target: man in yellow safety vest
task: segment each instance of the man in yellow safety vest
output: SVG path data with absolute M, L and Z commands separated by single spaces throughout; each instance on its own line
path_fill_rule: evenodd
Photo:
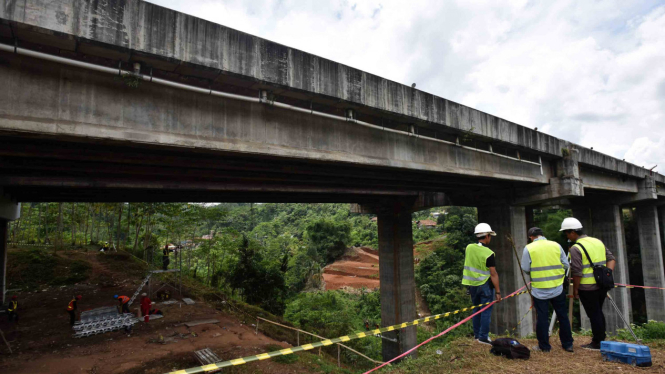
M 492 236 L 496 236 L 496 234 L 487 223 L 480 223 L 475 228 L 474 233 L 478 239 L 477 243 L 469 244 L 466 248 L 462 284 L 468 286 L 473 305 L 478 305 L 487 303 L 493 301 L 496 293 L 496 299 L 501 301 L 501 294 L 499 284 L 499 278 L 495 268 L 496 264 L 495 255 L 493 251 L 487 247 L 489 245 Z M 478 315 L 473 317 L 473 324 L 474 336 L 478 343 L 491 344 L 489 334 L 492 306 Z
M 568 352 L 573 352 L 573 341 L 571 326 L 566 309 L 566 295 L 563 291 L 563 285 L 566 271 L 569 267 L 567 257 L 562 247 L 556 242 L 548 240 L 543 236 L 543 231 L 537 227 L 533 227 L 528 230 L 528 236 L 531 241 L 524 249 L 521 264 L 522 268 L 531 278 L 531 293 L 533 297 L 533 305 L 537 314 L 536 334 L 538 341 L 538 346 L 531 349 L 543 352 L 550 352 L 548 320 L 549 316 L 549 305 L 552 305 L 560 324 L 559 336 L 563 349 Z
M 603 264 L 614 271 L 616 259 L 600 240 L 585 235 L 580 221 L 572 217 L 565 218 L 560 229 L 573 244 L 569 251 L 571 271 L 573 279 L 574 298 L 580 300 L 591 323 L 593 338 L 591 343 L 581 347 L 593 350 L 600 350 L 600 342 L 606 338 L 606 327 L 605 318 L 602 310 L 603 304 L 607 296 L 607 291 L 602 290 L 596 283 L 593 274 L 593 265 Z M 587 253 L 593 263 L 589 263 Z

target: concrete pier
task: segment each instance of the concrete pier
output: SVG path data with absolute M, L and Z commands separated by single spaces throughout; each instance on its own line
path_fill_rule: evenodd
M 642 264 L 644 285 L 649 286 L 665 288 L 665 269 L 663 263 L 663 255 L 661 246 L 660 229 L 656 205 L 647 205 L 645 206 L 638 206 L 635 210 L 637 222 Z M 645 293 L 647 312 L 648 320 L 665 321 L 665 290 L 647 289 Z
M 416 319 L 415 286 L 411 211 L 398 201 L 391 206 L 377 212 L 378 221 L 379 257 L 381 304 L 381 318 L 383 327 Z M 383 361 L 388 361 L 416 345 L 416 327 L 414 326 L 384 334 L 387 338 L 397 339 L 397 344 L 388 340 L 384 340 L 382 346 Z M 415 358 L 416 351 L 410 355 Z
M 0 218 L 0 284 L 1 300 L 3 304 L 5 303 L 6 281 L 7 252 L 8 244 L 7 245 L 8 231 L 8 221 Z
M 500 285 L 504 297 L 510 292 L 516 290 L 524 285 L 519 264 L 515 256 L 514 251 L 507 235 L 512 237 L 519 256 L 521 256 L 527 240 L 526 217 L 525 208 L 506 205 L 478 207 L 478 221 L 488 223 L 497 234 L 492 240 L 489 246 L 495 253 L 496 259 L 496 268 L 499 274 Z M 529 309 L 531 303 L 528 295 L 522 295 L 507 300 L 495 305 L 492 317 L 491 331 L 496 334 L 502 334 L 515 328 L 520 320 Z M 518 332 L 521 337 L 533 332 L 532 318 L 525 318 L 520 325 Z

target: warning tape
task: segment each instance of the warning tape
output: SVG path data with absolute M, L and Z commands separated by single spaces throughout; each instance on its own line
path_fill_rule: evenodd
M 187 369 L 170 372 L 166 374 L 186 374 L 207 372 L 227 367 L 240 365 L 259 360 L 263 360 L 279 356 L 287 355 L 320 347 L 327 346 L 342 342 L 358 339 L 404 328 L 422 323 L 444 318 L 478 308 L 484 307 L 497 302 L 496 300 L 491 302 L 485 303 L 441 314 L 426 317 L 412 321 L 363 332 L 359 332 L 332 339 L 328 339 L 317 342 L 267 353 L 235 359 Z M 502 299 L 503 300 L 529 292 L 525 290 L 526 291 L 516 292 Z
M 650 289 L 665 290 L 665 288 L 658 287 L 644 286 L 633 285 L 621 284 L 616 283 L 615 286 L 615 288 L 623 287 L 624 288 L 637 288 Z
M 444 335 L 472 319 L 475 316 L 481 313 L 487 309 L 493 304 L 497 303 L 499 301 L 491 301 L 488 305 L 472 314 L 461 321 L 457 323 L 435 336 L 433 336 L 405 352 L 394 358 L 372 369 L 367 371 L 362 374 L 368 374 L 373 372 L 409 354 L 417 349 L 422 346 Z M 528 291 L 519 292 L 527 286 L 525 285 L 505 298 L 509 298 L 523 293 L 530 292 Z

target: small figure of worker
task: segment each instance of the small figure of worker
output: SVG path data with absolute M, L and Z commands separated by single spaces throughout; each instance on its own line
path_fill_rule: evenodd
M 169 249 L 169 245 L 167 244 L 166 244 L 163 250 L 163 270 L 167 270 L 168 266 L 170 263 L 170 261 L 169 256 L 170 252 L 174 252 L 174 250 Z
M 602 308 L 608 292 L 600 288 L 596 283 L 593 273 L 593 265 L 604 265 L 613 271 L 616 263 L 615 257 L 605 246 L 602 241 L 584 234 L 583 226 L 579 220 L 571 217 L 563 220 L 561 230 L 573 244 L 569 251 L 571 274 L 573 278 L 573 290 L 574 298 L 580 300 L 591 323 L 593 337 L 591 343 L 581 346 L 585 349 L 600 350 L 600 343 L 606 339 L 606 323 Z M 593 264 L 589 263 L 589 256 Z
M 82 299 L 82 295 L 77 295 L 70 301 L 67 307 L 67 312 L 69 313 L 70 317 L 70 325 L 73 326 L 77 320 L 76 316 L 77 310 L 77 302 Z
M 14 321 L 18 324 L 18 315 L 17 311 L 18 307 L 18 303 L 17 296 L 13 295 L 7 309 L 8 313 L 8 321 L 10 322 Z
M 106 241 L 100 250 L 100 252 L 106 252 L 108 251 L 110 247 L 109 248 L 109 243 L 107 242 Z
M 130 298 L 126 296 L 122 295 L 114 295 L 114 299 L 117 299 L 121 308 L 121 309 L 120 313 L 130 313 L 129 309 L 129 305 L 128 303 L 130 300 Z
M 149 320 L 150 310 L 152 303 L 150 299 L 147 295 L 147 293 L 142 293 L 141 304 L 140 309 L 141 307 L 141 312 L 144 318 L 144 322 L 148 324 Z
M 549 308 L 551 304 L 560 323 L 559 335 L 563 350 L 573 352 L 573 341 L 571 326 L 568 316 L 566 304 L 566 295 L 563 289 L 563 285 L 569 265 L 567 257 L 562 247 L 556 242 L 547 240 L 540 228 L 533 227 L 528 230 L 528 236 L 531 241 L 524 249 L 521 264 L 522 268 L 531 278 L 531 294 L 533 298 L 533 305 L 537 314 L 537 320 L 536 333 L 538 341 L 538 346 L 532 347 L 533 351 L 550 352 L 551 348 L 549 341 Z
M 466 248 L 462 284 L 468 286 L 473 305 L 479 305 L 488 303 L 494 300 L 501 300 L 501 295 L 499 283 L 499 277 L 496 271 L 496 261 L 494 252 L 488 248 L 492 236 L 497 236 L 488 223 L 480 223 L 475 228 L 474 233 L 477 238 L 477 243 L 469 244 Z M 478 343 L 491 345 L 489 334 L 491 319 L 492 305 L 483 312 L 473 317 L 473 323 L 474 337 Z

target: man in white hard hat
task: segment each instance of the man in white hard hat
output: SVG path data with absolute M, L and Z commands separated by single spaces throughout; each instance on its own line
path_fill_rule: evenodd
M 492 250 L 488 248 L 492 236 L 496 236 L 496 234 L 487 223 L 481 223 L 476 226 L 474 232 L 479 242 L 470 244 L 466 248 L 462 284 L 468 286 L 471 296 L 473 305 L 479 305 L 491 302 L 496 297 L 497 300 L 501 300 L 501 294 L 499 284 L 499 278 L 495 268 L 496 266 L 495 254 Z M 473 322 L 474 338 L 480 343 L 492 345 L 489 334 L 492 306 L 478 315 L 473 317 Z
M 573 217 L 563 219 L 561 230 L 573 245 L 569 252 L 571 274 L 573 278 L 573 290 L 574 298 L 580 300 L 591 323 L 593 338 L 591 343 L 581 347 L 593 350 L 600 350 L 600 342 L 606 338 L 606 324 L 602 308 L 608 292 L 603 290 L 596 284 L 593 274 L 593 265 L 605 265 L 614 271 L 616 261 L 613 255 L 600 240 L 585 235 L 581 222 Z M 588 256 L 593 263 L 589 264 Z

